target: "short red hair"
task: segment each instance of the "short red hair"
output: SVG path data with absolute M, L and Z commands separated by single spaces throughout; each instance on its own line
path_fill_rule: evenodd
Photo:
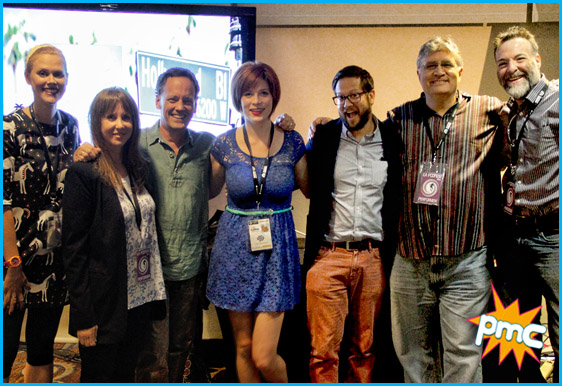
M 280 99 L 281 92 L 279 78 L 271 66 L 261 62 L 254 62 L 250 61 L 244 63 L 235 73 L 232 79 L 231 88 L 233 103 L 237 111 L 241 113 L 243 110 L 241 102 L 242 95 L 254 85 L 259 78 L 265 80 L 268 85 L 273 100 L 272 109 L 272 114 L 275 109 Z

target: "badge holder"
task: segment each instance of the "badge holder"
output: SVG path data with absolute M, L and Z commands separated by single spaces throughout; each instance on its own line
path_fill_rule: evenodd
M 420 167 L 414 197 L 414 203 L 427 205 L 438 206 L 440 198 L 445 171 L 446 164 L 440 163 L 424 162 Z
M 515 172 L 513 166 L 509 166 L 503 177 L 502 183 L 503 191 L 503 200 L 504 204 L 503 209 L 504 213 L 511 216 L 514 212 L 515 196 L 515 181 L 514 183 Z
M 264 251 L 265 250 L 270 250 L 273 248 L 270 222 L 270 218 L 265 218 L 261 219 L 248 220 L 250 243 L 250 248 L 252 252 Z
M 151 273 L 150 258 L 151 254 L 149 249 L 144 249 L 137 252 L 135 260 L 136 264 L 137 282 L 141 283 L 147 281 L 151 279 Z

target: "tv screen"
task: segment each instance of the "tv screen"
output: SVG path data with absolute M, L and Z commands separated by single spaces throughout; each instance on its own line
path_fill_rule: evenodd
M 4 51 L 3 55 L 4 115 L 12 112 L 17 105 L 27 106 L 33 102 L 33 94 L 24 77 L 25 55 L 35 45 L 49 43 L 61 49 L 66 57 L 69 76 L 66 93 L 58 103 L 59 108 L 75 116 L 79 122 L 82 141 L 91 141 L 88 120 L 88 109 L 95 95 L 104 88 L 114 86 L 124 87 L 137 102 L 141 113 L 141 126 L 145 128 L 153 125 L 160 115 L 155 105 L 155 86 L 158 75 L 170 67 L 185 67 L 195 72 L 201 88 L 196 115 L 188 127 L 198 131 L 208 131 L 217 136 L 240 121 L 240 116 L 232 107 L 230 96 L 230 77 L 244 61 L 255 59 L 255 8 L 249 7 L 149 4 L 4 4 L 3 10 Z

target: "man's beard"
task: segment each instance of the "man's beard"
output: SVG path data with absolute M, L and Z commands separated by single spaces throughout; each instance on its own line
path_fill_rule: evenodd
M 363 114 L 361 114 L 359 122 L 354 126 L 351 126 L 347 120 L 344 115 L 343 119 L 345 123 L 346 128 L 350 131 L 352 132 L 361 130 L 369 121 L 370 119 L 371 112 L 368 108 Z
M 513 85 L 508 85 L 507 80 L 504 80 L 504 88 L 511 97 L 515 99 L 521 99 L 525 97 L 535 85 L 539 82 L 540 78 L 540 71 L 534 63 L 527 73 L 518 70 L 517 72 L 509 76 L 509 78 L 516 76 L 523 76 L 524 81 L 519 84 Z

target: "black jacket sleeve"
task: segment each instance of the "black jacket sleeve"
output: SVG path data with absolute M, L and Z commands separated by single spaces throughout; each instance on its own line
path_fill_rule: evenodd
M 71 317 L 77 330 L 90 328 L 97 324 L 92 298 L 89 270 L 89 260 L 88 245 L 89 233 L 94 218 L 96 193 L 94 192 L 96 185 L 93 179 L 92 164 L 76 163 L 68 169 L 65 181 L 65 190 L 63 198 L 63 222 L 62 227 L 63 249 L 63 260 L 66 272 L 66 280 L 69 288 L 71 307 Z

